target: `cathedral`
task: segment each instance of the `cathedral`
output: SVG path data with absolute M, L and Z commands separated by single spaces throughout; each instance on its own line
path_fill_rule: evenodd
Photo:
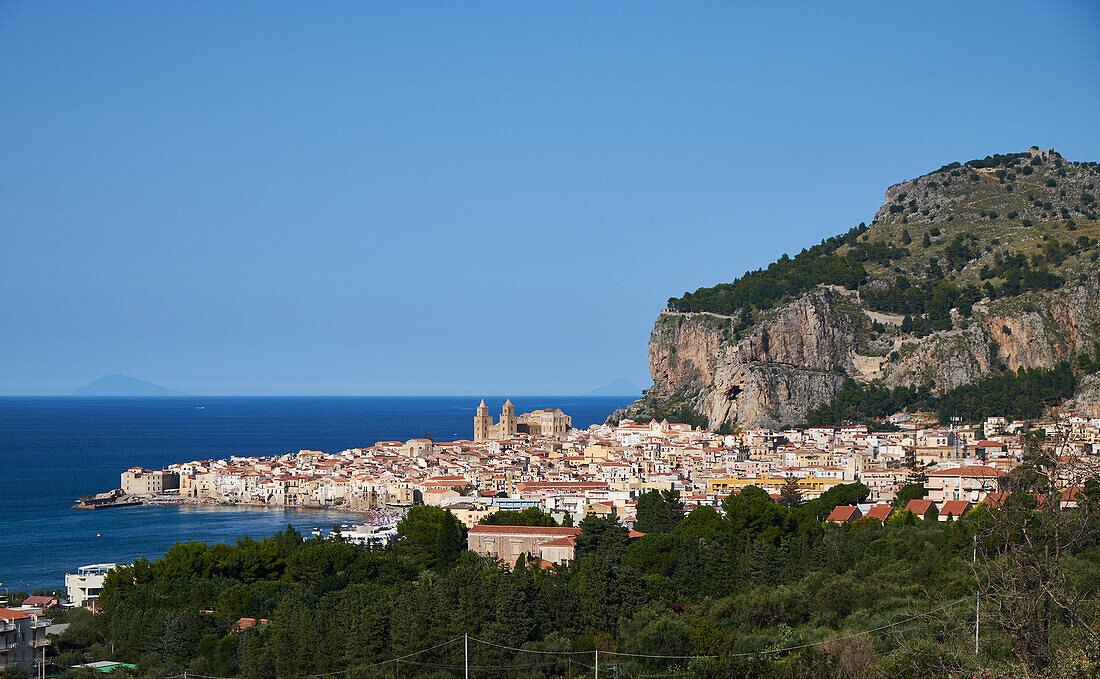
M 513 405 L 509 399 L 505 402 L 498 422 L 495 425 L 483 398 L 474 416 L 474 442 L 479 443 L 510 438 L 518 434 L 525 434 L 533 436 L 556 436 L 566 434 L 571 428 L 571 417 L 557 408 L 550 408 L 537 410 L 517 416 Z

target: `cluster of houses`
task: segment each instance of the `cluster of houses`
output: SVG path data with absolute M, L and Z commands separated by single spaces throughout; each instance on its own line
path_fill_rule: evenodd
M 425 438 L 381 443 L 329 453 L 312 450 L 266 457 L 243 457 L 185 462 L 158 471 L 132 467 L 121 475 L 125 494 L 164 501 L 298 507 L 340 508 L 388 517 L 354 529 L 346 537 L 365 544 L 382 544 L 393 537 L 392 528 L 407 507 L 420 503 L 447 508 L 471 528 L 492 512 L 537 507 L 563 520 L 567 514 L 575 523 L 588 514 L 612 515 L 632 527 L 638 495 L 648 490 L 678 490 L 688 510 L 703 504 L 719 507 L 726 496 L 752 484 L 776 496 L 793 481 L 804 499 L 813 499 L 836 485 L 860 481 L 871 489 L 867 505 L 851 508 L 846 520 L 882 514 L 901 486 L 921 478 L 928 491 L 923 501 L 909 508 L 920 516 L 955 517 L 1002 490 L 1007 473 L 1021 461 L 1023 423 L 992 417 L 979 425 L 946 427 L 918 415 L 900 414 L 892 419 L 898 431 L 872 433 L 864 426 L 815 427 L 799 430 L 748 429 L 735 434 L 719 434 L 668 421 L 600 423 L 584 429 L 560 428 L 539 432 L 502 430 L 497 437 L 441 442 Z M 569 532 L 519 536 L 514 530 L 493 535 L 480 525 L 470 532 L 471 549 L 494 557 L 521 553 L 553 563 L 568 559 Z M 1074 417 L 1044 426 L 1065 435 L 1067 455 L 1093 456 L 1100 444 L 1100 421 Z

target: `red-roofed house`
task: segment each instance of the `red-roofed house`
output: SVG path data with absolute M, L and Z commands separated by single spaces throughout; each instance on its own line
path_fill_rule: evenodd
M 953 519 L 957 519 L 964 515 L 973 506 L 968 500 L 949 500 L 944 502 L 939 509 L 938 518 L 941 522 Z
M 836 506 L 827 518 L 827 521 L 837 523 L 851 523 L 863 517 L 863 515 L 857 506 L 852 505 L 850 506 Z
M 270 622 L 266 619 L 259 619 L 242 617 L 233 625 L 232 632 L 237 633 L 241 632 L 254 626 L 264 625 Z
M 1061 507 L 1077 507 L 1079 502 L 1085 498 L 1082 489 L 1076 486 L 1072 486 L 1063 491 L 1060 501 Z
M 562 538 L 573 538 L 581 532 L 579 527 L 542 527 L 478 525 L 471 528 L 468 533 L 468 549 L 484 556 L 511 564 L 523 553 L 533 558 L 543 558 L 549 561 L 554 560 L 540 555 L 540 549 L 543 544 Z M 560 548 L 565 545 L 555 545 Z
M 573 561 L 575 557 L 575 538 L 572 536 L 563 536 L 542 543 L 539 547 L 539 553 L 543 561 L 553 564 L 563 564 Z
M 913 513 L 920 519 L 925 520 L 936 516 L 938 510 L 936 505 L 931 499 L 919 499 L 915 500 L 910 500 L 904 509 Z
M 41 650 L 49 643 L 46 637 L 46 629 L 49 623 L 43 614 L 32 611 L 0 608 L 0 667 L 17 664 L 27 672 L 38 672 L 38 666 Z
M 56 608 L 60 605 L 60 598 L 56 596 L 30 596 L 23 601 L 21 605 L 26 606 L 39 608 L 45 610 Z
M 884 523 L 893 513 L 893 507 L 888 504 L 877 504 L 868 510 L 865 516 L 874 518 Z
M 969 465 L 965 466 L 935 470 L 927 472 L 928 499 L 938 502 L 950 500 L 967 500 L 973 503 L 981 502 L 989 493 L 1002 491 L 1007 476 L 1006 472 L 984 465 Z

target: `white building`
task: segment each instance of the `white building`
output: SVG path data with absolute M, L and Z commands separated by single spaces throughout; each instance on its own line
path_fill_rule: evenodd
M 49 622 L 39 609 L 27 610 L 0 608 L 0 668 L 13 665 L 21 666 L 25 672 L 39 673 L 43 650 L 49 643 L 46 637 L 46 632 Z
M 116 568 L 116 564 L 94 564 L 80 567 L 75 574 L 67 573 L 64 578 L 67 591 L 67 597 L 73 605 L 82 606 L 90 606 L 97 600 L 102 589 L 106 574 Z

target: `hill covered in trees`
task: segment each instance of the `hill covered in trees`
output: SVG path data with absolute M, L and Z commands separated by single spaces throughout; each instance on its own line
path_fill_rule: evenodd
M 1097 163 L 1071 162 L 1054 152 L 1036 149 L 952 164 L 887 189 L 885 203 L 872 220 L 727 282 L 669 299 L 650 336 L 650 367 L 655 384 L 638 403 L 614 416 L 641 419 L 672 413 L 714 428 L 805 423 L 807 411 L 829 406 L 851 378 L 860 384 L 888 388 L 925 388 L 937 397 L 989 375 L 1028 369 L 1050 370 L 1100 346 L 1100 329 L 1093 316 L 1100 293 L 1100 229 L 1096 199 L 1100 182 Z

